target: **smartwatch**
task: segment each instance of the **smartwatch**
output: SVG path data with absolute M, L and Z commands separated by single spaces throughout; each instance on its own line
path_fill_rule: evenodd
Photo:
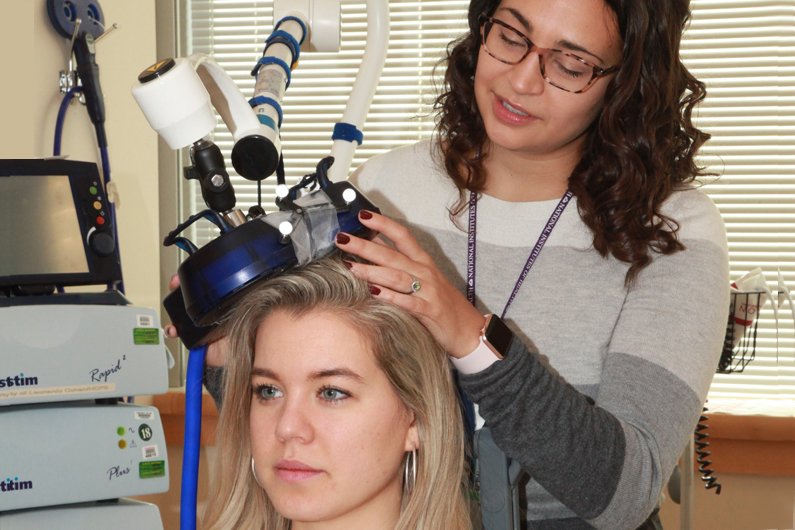
M 486 316 L 486 321 L 480 333 L 480 343 L 474 351 L 460 359 L 451 357 L 451 361 L 457 370 L 464 374 L 472 374 L 484 370 L 496 362 L 505 358 L 513 338 L 513 333 L 497 315 L 491 314 Z

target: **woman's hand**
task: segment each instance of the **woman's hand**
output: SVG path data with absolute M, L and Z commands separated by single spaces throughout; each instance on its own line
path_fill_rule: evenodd
M 422 248 L 406 228 L 384 216 L 367 211 L 360 211 L 359 218 L 362 224 L 381 233 L 395 244 L 395 250 L 379 240 L 370 241 L 341 233 L 336 236 L 336 245 L 344 251 L 358 256 L 374 264 L 347 263 L 355 275 L 370 282 L 373 295 L 393 303 L 414 315 L 432 334 L 451 356 L 461 358 L 475 350 L 479 343 L 479 336 L 485 319 L 444 276 L 439 270 L 433 260 Z M 414 292 L 411 287 L 415 280 L 419 282 L 420 289 Z
M 206 365 L 217 367 L 224 366 L 228 355 L 229 345 L 226 336 L 209 343 L 207 350 L 205 361 Z M 178 334 L 177 330 L 171 323 L 164 327 L 165 334 L 170 338 L 177 338 Z M 172 277 L 169 283 L 169 290 L 173 292 L 180 284 L 179 277 L 175 273 Z

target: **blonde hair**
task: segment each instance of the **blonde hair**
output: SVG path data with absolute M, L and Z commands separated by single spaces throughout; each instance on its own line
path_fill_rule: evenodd
M 297 317 L 312 312 L 329 312 L 360 332 L 368 342 L 376 359 L 402 403 L 416 418 L 420 441 L 417 453 L 416 485 L 409 495 L 404 484 L 401 514 L 395 530 L 467 530 L 471 528 L 468 503 L 465 499 L 465 449 L 461 415 L 446 355 L 423 325 L 405 311 L 372 296 L 366 283 L 352 275 L 337 257 L 312 262 L 302 269 L 271 279 L 246 296 L 219 330 L 230 338 L 230 356 L 225 371 L 224 400 L 218 427 L 218 457 L 202 528 L 206 530 L 288 530 L 291 522 L 278 514 L 252 474 L 249 420 L 251 401 L 251 373 L 258 326 L 269 314 L 280 310 Z

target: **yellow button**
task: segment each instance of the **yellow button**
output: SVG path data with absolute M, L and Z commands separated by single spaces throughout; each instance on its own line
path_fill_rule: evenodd
M 127 442 L 124 440 L 120 440 L 118 443 L 118 445 L 120 449 L 125 449 L 127 446 Z
M 96 210 L 101 210 L 102 206 L 100 202 L 99 201 L 95 201 L 97 202 L 94 202 L 94 206 Z

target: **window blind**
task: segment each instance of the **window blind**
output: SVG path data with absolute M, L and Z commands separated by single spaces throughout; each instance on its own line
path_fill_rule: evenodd
M 692 0 L 693 18 L 684 36 L 681 54 L 688 68 L 708 85 L 708 97 L 698 110 L 695 123 L 713 136 L 701 153 L 700 162 L 720 177 L 705 179 L 704 190 L 718 205 L 727 227 L 733 280 L 753 268 L 762 266 L 770 288 L 775 292 L 779 267 L 789 288 L 795 289 L 795 67 L 795 7 L 787 0 Z M 434 68 L 449 42 L 465 31 L 468 0 L 390 0 L 390 39 L 386 65 L 363 130 L 365 143 L 357 149 L 351 170 L 373 155 L 430 137 L 433 127 Z M 339 54 L 302 54 L 283 104 L 285 116 L 282 139 L 289 186 L 314 169 L 315 163 L 330 152 L 332 127 L 340 119 L 365 49 L 366 13 L 364 1 L 342 0 L 342 46 Z M 246 96 L 252 96 L 254 81 L 249 72 L 262 53 L 265 38 L 272 32 L 272 0 L 186 0 L 189 53 L 201 52 L 210 55 L 230 74 Z M 795 324 L 786 305 L 781 311 L 777 329 L 769 301 L 760 316 L 755 358 L 742 373 L 716 375 L 709 398 L 795 398 Z M 238 205 L 245 210 L 256 202 L 256 185 L 235 175 L 230 160 L 232 137 L 220 121 L 212 137 L 224 153 L 238 196 Z M 263 181 L 263 207 L 273 209 L 275 180 Z M 194 236 L 199 246 L 217 234 L 202 222 Z M 200 194 L 194 189 L 195 212 L 204 207 Z
M 708 96 L 697 112 L 696 124 L 713 135 L 702 151 L 701 162 L 719 177 L 705 180 L 704 190 L 719 207 L 727 228 L 732 279 L 758 267 L 762 267 L 769 287 L 775 295 L 779 268 L 789 289 L 795 288 L 795 115 L 795 9 L 792 2 L 773 0 L 696 0 L 691 3 L 693 16 L 683 42 L 681 56 L 691 72 L 707 84 Z M 760 312 L 755 358 L 742 373 L 716 374 L 710 393 L 711 398 L 753 397 L 760 398 L 795 398 L 795 349 L 792 314 L 786 304 L 781 310 L 777 327 L 771 301 Z

